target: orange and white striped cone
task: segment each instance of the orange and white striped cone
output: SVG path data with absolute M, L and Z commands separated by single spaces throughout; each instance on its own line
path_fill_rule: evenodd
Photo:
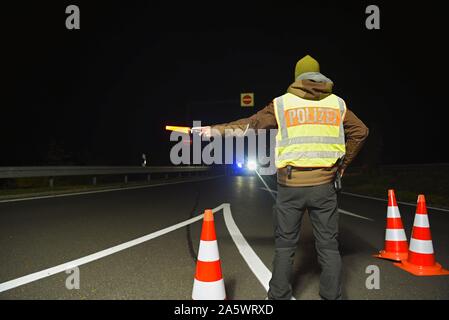
M 408 245 L 406 235 L 404 230 L 400 213 L 396 200 L 394 190 L 388 190 L 388 196 L 387 219 L 384 249 L 374 256 L 374 257 L 396 261 L 401 261 L 407 259 L 408 255 Z
M 435 261 L 435 257 L 430 229 L 430 227 L 424 195 L 419 195 L 418 198 L 417 208 L 415 216 L 414 223 L 407 260 L 404 260 L 400 263 L 395 263 L 396 266 L 405 270 L 415 275 L 420 276 L 445 275 L 449 275 L 449 271 L 444 269 L 440 264 Z
M 212 210 L 207 209 L 204 214 L 202 229 L 195 275 L 192 294 L 192 300 L 222 300 L 226 299 L 226 296 L 219 255 Z

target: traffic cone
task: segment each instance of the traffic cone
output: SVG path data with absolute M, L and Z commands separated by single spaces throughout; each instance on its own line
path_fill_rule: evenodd
M 384 249 L 377 254 L 373 257 L 397 261 L 401 261 L 407 259 L 408 253 L 408 245 L 406 235 L 403 226 L 401 218 L 400 213 L 396 200 L 394 190 L 388 190 L 387 223 L 386 228 Z
M 226 296 L 219 255 L 214 224 L 214 219 L 212 210 L 207 209 L 204 214 L 202 229 L 195 275 L 193 287 L 192 298 L 194 300 L 222 300 L 226 299 Z
M 396 266 L 418 276 L 449 275 L 449 271 L 444 269 L 440 264 L 435 261 L 435 257 L 433 247 L 424 194 L 418 196 L 417 206 L 408 254 L 408 259 L 404 260 L 400 263 L 395 263 Z

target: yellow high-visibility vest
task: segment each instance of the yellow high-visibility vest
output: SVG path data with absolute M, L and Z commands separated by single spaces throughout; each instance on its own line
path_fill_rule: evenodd
M 296 167 L 331 167 L 341 158 L 345 155 L 346 150 L 343 123 L 346 111 L 346 106 L 344 100 L 333 94 L 319 101 L 303 99 L 290 93 L 288 93 L 273 100 L 275 113 L 278 126 L 278 132 L 276 138 L 275 158 L 276 168 L 282 168 L 290 165 Z

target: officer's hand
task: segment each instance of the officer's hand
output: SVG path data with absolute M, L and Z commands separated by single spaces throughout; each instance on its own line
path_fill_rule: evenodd
M 207 138 L 210 138 L 212 134 L 212 131 L 210 126 L 207 126 L 203 127 L 192 127 L 191 130 L 192 133 L 198 134 Z

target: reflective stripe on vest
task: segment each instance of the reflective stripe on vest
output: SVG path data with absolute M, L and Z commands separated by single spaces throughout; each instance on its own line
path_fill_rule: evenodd
M 294 152 L 284 153 L 279 156 L 278 155 L 278 160 L 285 160 L 293 158 L 293 159 L 298 158 L 307 158 L 311 159 L 322 158 L 326 159 L 330 158 L 332 159 L 337 158 L 337 159 L 344 155 L 345 154 L 340 152 L 334 151 L 302 151 L 304 152 L 299 151 L 298 152 Z
M 331 95 L 319 101 L 303 99 L 288 93 L 274 100 L 275 114 L 279 129 L 276 139 L 276 166 L 280 168 L 288 165 L 304 167 L 330 167 L 340 158 L 345 154 L 345 141 L 343 124 L 346 108 L 344 101 L 335 95 Z

